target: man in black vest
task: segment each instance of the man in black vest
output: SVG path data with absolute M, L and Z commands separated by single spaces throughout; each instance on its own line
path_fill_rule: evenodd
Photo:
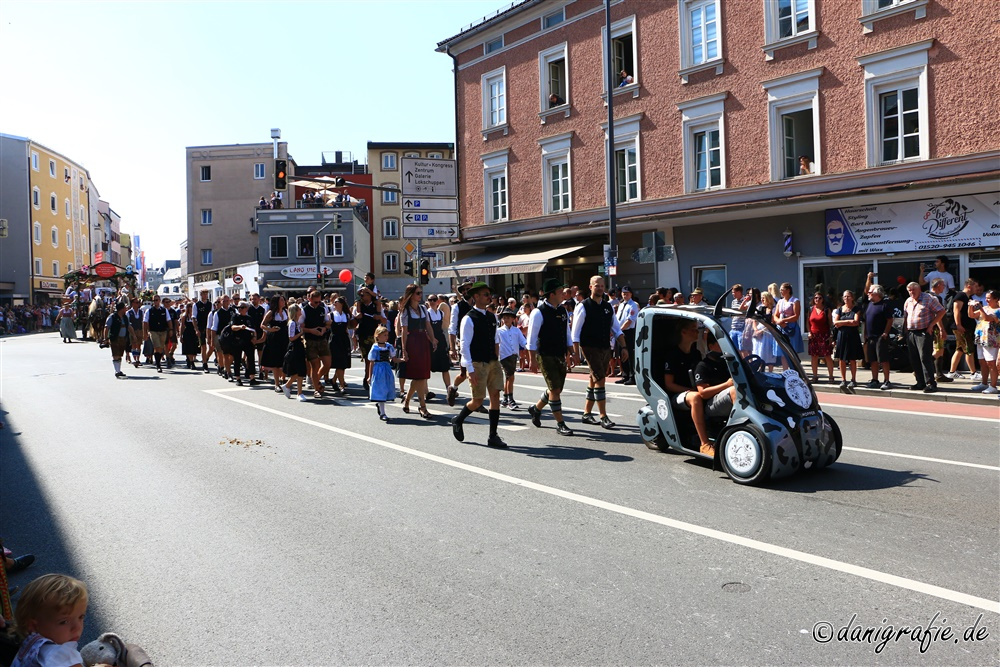
M 606 393 L 605 386 L 608 369 L 612 353 L 611 342 L 612 338 L 620 344 L 623 364 L 628 361 L 628 352 L 625 346 L 625 339 L 612 306 L 605 293 L 605 282 L 603 276 L 595 275 L 590 280 L 590 296 L 576 305 L 572 322 L 572 336 L 574 352 L 578 358 L 582 348 L 590 369 L 590 374 L 584 413 L 581 421 L 586 424 L 599 425 L 606 429 L 614 428 L 615 423 L 610 420 L 606 413 Z M 595 401 L 599 409 L 600 422 L 592 413 Z
M 472 300 L 469 290 L 473 283 L 467 281 L 457 286 L 458 299 L 452 312 L 449 327 L 449 339 L 452 359 L 460 363 L 460 373 L 455 379 L 454 383 L 448 386 L 446 396 L 449 406 L 454 406 L 458 395 L 458 388 L 468 377 L 466 369 L 461 365 L 460 342 L 460 325 L 463 319 L 473 307 Z
M 302 308 L 303 313 L 302 328 L 305 341 L 306 357 L 310 380 L 312 385 L 314 398 L 319 399 L 323 397 L 323 393 L 321 381 L 330 365 L 331 355 L 329 344 L 325 337 L 326 332 L 329 328 L 331 319 L 325 305 L 322 301 L 322 293 L 314 288 L 309 294 L 309 300 Z
M 261 302 L 261 298 L 259 294 L 255 293 L 251 295 L 247 313 L 250 319 L 250 325 L 258 337 L 262 329 L 262 323 L 266 312 L 265 308 Z M 260 363 L 264 344 L 263 336 L 260 336 L 260 341 L 253 346 L 256 352 L 258 365 Z M 266 376 L 262 366 L 260 366 L 260 370 L 259 379 L 264 380 Z
M 374 343 L 374 334 L 378 326 L 387 323 L 384 309 L 372 290 L 362 286 L 358 291 L 358 299 L 354 307 L 354 316 L 357 324 L 355 332 L 362 358 L 365 365 L 365 372 L 363 384 L 365 391 L 369 390 L 373 362 L 368 360 L 368 355 Z
M 462 409 L 459 415 L 451 420 L 454 436 L 459 442 L 464 441 L 463 424 L 466 418 L 480 407 L 488 391 L 489 397 L 489 434 L 487 446 L 493 448 L 508 448 L 497 432 L 500 412 L 499 398 L 503 383 L 503 371 L 499 361 L 499 339 L 496 316 L 486 310 L 491 301 L 491 290 L 485 282 L 476 282 L 468 290 L 475 304 L 462 320 L 460 325 L 461 353 L 463 370 L 467 371 L 472 391 L 472 398 Z
M 170 316 L 170 326 L 168 330 L 167 342 L 165 351 L 166 363 L 168 369 L 173 368 L 175 364 L 174 353 L 178 344 L 178 330 L 180 315 L 178 309 L 173 306 L 173 301 L 168 297 L 163 297 L 162 303 L 167 310 Z
M 131 353 L 133 364 L 137 369 L 141 364 L 140 360 L 142 344 L 142 335 L 144 314 L 140 307 L 141 303 L 137 297 L 131 297 L 131 307 L 126 313 L 126 317 L 128 321 L 131 338 Z
M 532 313 L 529 320 L 527 348 L 531 357 L 530 370 L 536 374 L 540 368 L 547 387 L 537 403 L 528 408 L 534 426 L 541 427 L 541 411 L 548 403 L 557 422 L 557 433 L 564 436 L 574 435 L 565 424 L 562 415 L 560 396 L 564 386 L 568 367 L 577 362 L 573 347 L 567 312 L 560 304 L 560 296 L 565 286 L 557 279 L 549 279 L 543 283 L 541 293 L 543 299 Z
M 246 357 L 247 372 L 250 386 L 258 384 L 254 371 L 254 348 L 253 341 L 256 336 L 256 331 L 252 326 L 252 321 L 248 313 L 249 305 L 245 300 L 237 306 L 237 313 L 233 315 L 229 326 L 232 343 L 230 345 L 230 353 L 232 357 L 233 375 L 238 386 L 243 386 L 241 371 L 241 360 Z
M 143 320 L 143 329 L 144 339 L 150 340 L 153 346 L 155 363 L 158 372 L 162 374 L 162 359 L 166 344 L 171 321 L 170 315 L 167 309 L 161 305 L 161 296 L 155 295 L 151 307 L 145 312 Z
M 127 376 L 121 370 L 121 359 L 129 344 L 132 332 L 132 328 L 126 315 L 126 303 L 124 299 L 116 302 L 115 311 L 107 319 L 105 323 L 105 331 L 110 345 L 114 369 L 116 378 L 122 379 Z
M 231 361 L 220 343 L 220 337 L 224 329 L 229 325 L 234 314 L 230 297 L 228 294 L 223 296 L 219 307 L 215 312 L 211 327 L 212 334 L 211 340 L 216 356 L 217 374 L 227 379 L 231 379 L 228 371 Z
M 203 371 L 208 372 L 208 360 L 207 329 L 208 317 L 212 310 L 212 304 L 209 298 L 209 290 L 204 289 L 200 291 L 200 299 L 194 303 L 193 308 L 195 330 L 199 338 L 199 342 L 201 350 L 202 366 Z

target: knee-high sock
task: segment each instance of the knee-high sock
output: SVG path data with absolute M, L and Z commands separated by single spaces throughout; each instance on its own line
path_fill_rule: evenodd
M 462 409 L 460 413 L 456 418 L 456 422 L 460 424 L 464 422 L 467 417 L 473 413 L 466 405 Z
M 121 360 L 113 360 L 113 366 L 115 369 L 116 373 L 120 373 L 121 371 Z
M 162 358 L 162 353 L 156 352 L 154 352 L 155 365 L 159 368 L 161 366 Z
M 488 414 L 489 418 L 489 433 L 491 436 L 497 434 L 498 424 L 499 423 L 500 411 L 491 409 Z

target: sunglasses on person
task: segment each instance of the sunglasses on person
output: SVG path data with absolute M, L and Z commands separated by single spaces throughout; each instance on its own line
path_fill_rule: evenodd
M 433 302 L 439 301 L 437 300 L 439 299 L 435 296 L 430 296 L 432 297 L 429 297 L 428 301 Z

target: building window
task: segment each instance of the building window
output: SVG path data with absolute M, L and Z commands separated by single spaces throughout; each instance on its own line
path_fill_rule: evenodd
M 56 175 L 56 162 L 53 160 L 49 160 L 49 172 L 50 176 L 54 178 Z
M 399 273 L 399 252 L 385 252 L 383 255 L 383 273 L 390 274 Z
M 34 273 L 37 277 L 42 275 L 42 262 L 41 258 L 35 258 L 34 263 Z
M 824 68 L 819 68 L 768 81 L 762 84 L 768 97 L 770 149 L 771 161 L 771 180 L 778 180 L 797 177 L 801 175 L 821 173 L 819 106 L 819 80 Z
M 270 249 L 270 259 L 284 259 L 288 257 L 288 240 L 287 236 L 271 236 L 269 241 Z
M 212 209 L 201 209 L 201 225 L 207 226 L 212 224 Z
M 385 152 L 381 154 L 382 168 L 383 171 L 395 171 L 397 168 L 397 154 L 393 152 Z
M 342 234 L 327 234 L 325 237 L 325 255 L 328 257 L 343 257 L 344 253 L 344 238 Z
M 725 142 L 723 116 L 724 102 L 729 93 L 722 93 L 677 104 L 682 114 L 685 192 L 694 192 L 721 188 L 725 188 Z
M 311 235 L 296 235 L 297 257 L 314 257 L 314 237 Z
M 35 209 L 40 209 L 40 191 L 38 187 L 34 187 L 32 191 L 32 204 Z
M 715 303 L 728 289 L 728 285 L 725 265 L 719 265 L 715 266 L 700 266 L 692 267 L 692 279 L 694 287 L 702 289 L 704 302 L 711 304 Z
M 567 68 L 567 44 L 564 43 L 539 53 L 539 79 L 542 83 L 540 90 L 540 108 L 543 112 L 548 109 L 565 105 L 569 99 Z
M 389 183 L 391 184 L 383 184 L 383 187 L 392 188 L 391 190 L 382 190 L 382 205 L 396 205 L 398 202 L 398 185 Z
M 718 0 L 682 0 L 681 19 L 681 77 L 686 84 L 688 74 L 705 69 L 716 67 L 717 74 L 721 74 L 722 66 L 722 53 L 720 37 L 719 20 L 720 9 Z
M 73 271 L 73 267 L 72 263 L 68 263 L 66 269 L 66 273 L 69 273 Z
M 51 243 L 54 248 L 58 248 L 59 241 L 58 236 L 59 231 L 57 226 L 52 226 L 50 232 L 50 239 Z
M 508 217 L 508 199 L 507 180 L 506 169 L 499 172 L 488 174 L 489 194 L 489 201 L 490 221 L 494 222 L 506 220 Z
M 443 157 L 443 153 L 436 151 L 432 151 L 434 152 L 428 152 L 427 157 L 430 159 L 442 159 Z
M 39 157 L 38 153 L 33 151 L 31 154 L 31 166 L 34 171 L 39 171 Z
M 57 261 L 52 261 L 52 276 L 54 277 L 58 277 L 60 276 L 59 269 L 59 262 Z
M 53 214 L 57 214 L 57 197 L 54 193 L 50 193 L 50 209 Z
M 68 183 L 71 181 L 70 171 L 68 167 L 64 167 L 64 181 Z
M 410 151 L 403 153 L 403 157 L 408 158 L 419 158 L 420 156 L 419 152 Z
M 262 180 L 266 178 L 266 170 L 265 163 L 254 163 L 254 180 Z
M 394 218 L 385 218 L 382 222 L 382 237 L 385 239 L 395 239 L 399 237 L 399 230 L 398 219 Z
M 79 210 L 80 210 L 80 215 L 79 219 L 84 222 L 86 221 L 86 216 L 85 209 L 82 205 Z
M 874 23 L 880 20 L 908 12 L 914 12 L 914 19 L 918 20 L 926 17 L 928 0 L 862 0 L 862 16 L 858 19 L 862 24 L 864 33 L 871 32 L 874 28 Z
M 482 75 L 483 121 L 483 128 L 486 129 L 506 125 L 507 120 L 506 113 L 505 67 Z
M 870 167 L 913 160 L 923 160 L 929 158 L 927 52 L 934 40 L 928 40 L 862 57 L 857 60 L 864 67 L 868 161 Z
M 213 262 L 212 249 L 201 249 L 201 265 L 211 265 Z
M 72 239 L 72 233 L 69 229 L 66 232 L 66 246 L 67 250 L 73 250 Z
M 488 41 L 484 43 L 484 56 L 489 54 L 497 51 L 503 48 L 504 44 L 504 40 L 502 35 L 495 39 Z
M 549 178 L 547 183 L 549 187 L 550 212 L 564 212 L 570 210 L 570 190 L 569 163 L 567 159 L 555 159 L 548 162 Z
M 71 218 L 71 207 L 69 199 L 64 199 L 64 213 L 66 218 L 69 219 Z
M 557 26 L 565 20 L 565 13 L 564 8 L 560 8 L 559 10 L 543 17 L 542 22 L 542 29 L 548 29 Z
M 211 166 L 201 166 L 200 171 L 200 181 L 205 182 L 211 181 Z
M 615 140 L 614 149 L 609 157 L 614 161 L 615 171 L 615 182 L 612 193 L 607 193 L 608 198 L 613 195 L 617 202 L 635 201 L 641 199 L 641 166 L 639 136 L 639 130 L 642 113 L 615 120 Z M 605 133 L 605 142 L 607 142 L 607 123 L 602 123 L 602 128 Z
M 41 245 L 42 229 L 41 224 L 38 222 L 33 222 L 33 240 L 36 245 Z
M 810 49 L 816 48 L 817 38 L 815 23 L 815 0 L 773 0 L 765 3 L 765 45 L 764 49 L 768 59 L 772 58 L 775 51 L 780 48 L 807 41 Z
M 571 210 L 570 152 L 573 133 L 566 133 L 538 141 L 542 154 L 543 185 L 544 209 L 545 213 L 563 213 Z
M 635 35 L 635 15 L 615 22 L 611 26 L 613 68 L 616 78 L 611 88 L 622 88 L 638 82 L 639 76 L 637 69 L 637 57 Z M 607 34 L 603 28 L 602 30 L 602 44 L 606 43 L 603 36 Z M 603 67 L 605 84 L 607 75 L 606 67 Z

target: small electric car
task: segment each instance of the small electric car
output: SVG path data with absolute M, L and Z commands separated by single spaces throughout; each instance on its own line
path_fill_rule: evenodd
M 823 411 L 795 352 L 785 337 L 762 311 L 758 311 L 759 291 L 752 290 L 746 317 L 747 335 L 768 336 L 780 346 L 781 360 L 767 359 L 740 349 L 729 334 L 731 318 L 743 313 L 722 306 L 729 292 L 720 298 L 714 309 L 708 306 L 654 307 L 644 309 L 639 313 L 635 349 L 637 387 L 648 403 L 638 410 L 637 421 L 642 439 L 650 449 L 679 451 L 698 458 L 711 459 L 699 451 L 700 444 L 690 411 L 678 406 L 664 387 L 665 351 L 679 344 L 682 324 L 697 321 L 700 331 L 697 345 L 705 355 L 707 332 L 717 340 L 734 381 L 736 399 L 730 414 L 723 418 L 706 418 L 707 430 L 722 468 L 735 483 L 758 484 L 808 469 L 819 469 L 835 462 L 842 451 L 842 435 L 835 421 Z M 687 385 L 695 387 L 693 377 Z

